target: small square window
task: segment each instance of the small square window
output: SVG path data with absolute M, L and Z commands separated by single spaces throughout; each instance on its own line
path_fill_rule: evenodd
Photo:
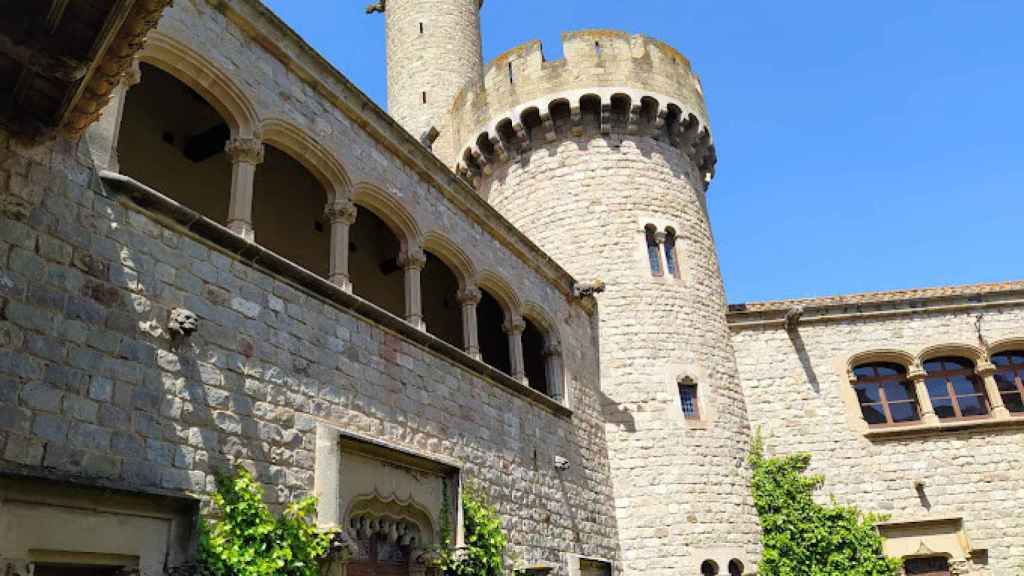
M 699 402 L 697 385 L 687 378 L 679 382 L 678 387 L 682 411 L 686 420 L 700 420 Z

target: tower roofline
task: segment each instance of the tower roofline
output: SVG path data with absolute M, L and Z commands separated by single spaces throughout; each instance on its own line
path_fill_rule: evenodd
M 481 80 L 466 85 L 454 98 L 450 114 L 450 137 L 455 157 L 451 163 L 470 175 L 538 144 L 555 141 L 559 124 L 569 124 L 568 132 L 579 137 L 589 128 L 606 135 L 616 133 L 665 139 L 694 161 L 706 179 L 710 179 L 716 161 L 701 84 L 686 57 L 670 45 L 648 36 L 601 29 L 563 33 L 564 59 L 546 60 L 541 42 L 535 40 L 507 50 L 488 65 Z

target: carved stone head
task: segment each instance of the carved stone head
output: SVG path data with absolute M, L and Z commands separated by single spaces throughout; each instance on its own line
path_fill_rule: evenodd
M 184 338 L 189 336 L 198 329 L 198 317 L 191 311 L 181 308 L 176 308 L 171 310 L 167 327 L 168 332 L 175 338 Z

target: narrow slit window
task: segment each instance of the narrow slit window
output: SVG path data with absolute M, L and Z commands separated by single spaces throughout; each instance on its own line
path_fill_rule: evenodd
M 419 33 L 422 35 L 424 32 L 424 25 L 421 21 L 419 24 Z
M 653 276 L 662 276 L 663 274 L 661 263 L 659 247 L 655 236 L 656 230 L 652 224 L 645 227 L 645 240 L 650 269 Z
M 680 278 L 680 272 L 676 247 L 676 243 L 677 235 L 673 228 L 667 228 L 664 246 L 665 258 L 667 273 L 676 278 Z
M 595 50 L 596 56 L 600 58 L 602 54 L 602 48 L 599 42 L 595 41 L 594 46 L 595 46 Z
M 426 91 L 423 91 L 422 94 L 422 103 L 425 104 L 427 103 L 427 95 Z
M 687 378 L 683 378 L 678 381 L 678 387 L 682 412 L 686 420 L 700 420 L 700 414 L 698 392 L 697 384 L 691 379 Z
M 514 83 L 513 69 L 513 65 L 510 61 L 508 64 L 508 76 L 510 84 Z

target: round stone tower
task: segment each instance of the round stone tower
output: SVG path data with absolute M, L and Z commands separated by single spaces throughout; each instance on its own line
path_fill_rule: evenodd
M 455 99 L 448 128 L 455 143 L 450 161 L 503 214 L 581 282 L 604 281 L 605 289 L 598 299 L 601 380 L 624 574 L 702 574 L 701 564 L 710 561 L 722 575 L 742 565 L 743 573 L 754 572 L 759 554 L 759 530 L 751 495 L 746 461 L 751 435 L 726 319 L 726 301 L 706 205 L 706 191 L 717 162 L 700 83 L 683 54 L 655 39 L 601 30 L 563 34 L 565 60 L 546 61 L 538 41 L 509 50 L 488 66 L 481 81 L 464 89 Z
M 420 138 L 432 127 L 440 129 L 445 122 L 454 96 L 467 82 L 479 80 L 482 71 L 480 16 L 483 0 L 382 0 L 370 10 L 384 11 L 386 22 L 388 97 L 389 113 L 415 137 Z

